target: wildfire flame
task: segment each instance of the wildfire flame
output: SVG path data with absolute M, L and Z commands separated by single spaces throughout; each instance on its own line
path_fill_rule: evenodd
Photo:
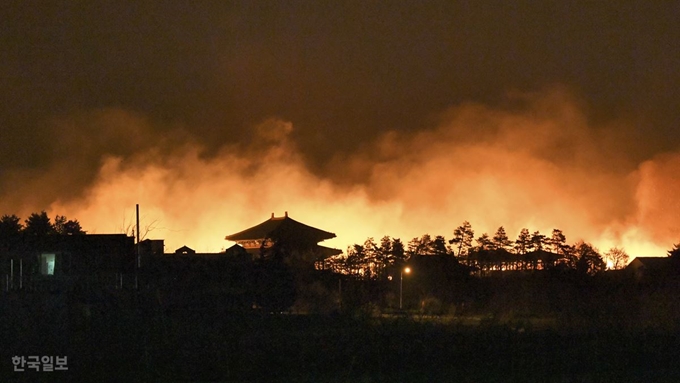
M 386 132 L 372 142 L 363 143 L 357 152 L 336 154 L 319 170 L 312 171 L 292 137 L 293 123 L 273 118 L 255 127 L 256 140 L 248 146 L 225 145 L 218 153 L 208 153 L 200 143 L 191 140 L 179 146 L 166 147 L 162 144 L 129 154 L 104 156 L 93 181 L 81 199 L 56 199 L 47 212 L 78 219 L 87 231 L 101 233 L 122 232 L 134 219 L 134 205 L 141 204 L 143 229 L 148 229 L 147 238 L 164 238 L 167 252 L 186 245 L 200 251 L 219 251 L 231 245 L 223 237 L 268 219 L 271 213 L 288 211 L 294 219 L 337 234 L 337 238 L 324 243 L 344 250 L 350 244 L 389 235 L 406 241 L 426 233 L 450 237 L 455 227 L 470 220 L 477 236 L 504 226 L 511 239 L 524 227 L 549 235 L 553 228 L 562 229 L 570 243 L 583 239 L 604 251 L 613 246 L 623 247 L 631 256 L 662 255 L 680 236 L 676 218 L 680 212 L 680 202 L 673 195 L 680 185 L 680 153 L 665 153 L 637 162 L 628 155 L 634 144 L 624 133 L 625 124 L 601 127 L 592 127 L 572 97 L 559 90 L 546 93 L 521 96 L 521 108 L 495 109 L 479 104 L 462 104 L 439 115 L 433 128 L 408 133 Z M 142 133 L 151 129 L 144 119 L 121 119 L 129 132 L 131 123 Z M 34 204 L 24 203 L 22 214 L 41 209 Z

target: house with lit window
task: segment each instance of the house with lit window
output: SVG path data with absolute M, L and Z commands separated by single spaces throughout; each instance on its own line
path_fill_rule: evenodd
M 112 285 L 117 275 L 134 273 L 136 255 L 134 238 L 123 234 L 83 234 L 81 235 L 50 235 L 27 244 L 4 259 L 0 267 L 0 271 L 3 275 L 4 289 L 54 287 L 62 288 L 70 286 L 75 280 L 96 283 L 110 280 Z
M 86 234 L 82 235 L 73 235 L 53 236 L 38 253 L 40 260 L 39 274 L 44 275 L 94 275 L 110 273 L 128 273 L 134 271 L 135 259 L 135 251 L 134 238 L 123 234 Z

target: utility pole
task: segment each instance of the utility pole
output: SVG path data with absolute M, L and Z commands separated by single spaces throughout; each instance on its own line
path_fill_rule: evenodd
M 401 311 L 403 304 L 403 275 L 404 273 L 408 274 L 411 271 L 409 267 L 406 267 L 400 271 L 400 287 L 399 304 L 399 308 Z
M 139 208 L 139 204 L 136 204 L 136 244 L 137 242 L 136 250 L 137 254 L 136 255 L 136 260 L 135 283 L 135 289 L 138 289 L 139 270 L 141 266 L 140 231 L 140 223 Z

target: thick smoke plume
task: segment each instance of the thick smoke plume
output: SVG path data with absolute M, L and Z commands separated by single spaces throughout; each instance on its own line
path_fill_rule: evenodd
M 186 245 L 200 251 L 217 251 L 231 245 L 224 236 L 263 221 L 274 212 L 278 217 L 286 211 L 295 219 L 337 234 L 337 238 L 324 244 L 344 249 L 350 244 L 389 234 L 406 241 L 426 233 L 450 237 L 455 227 L 467 219 L 478 236 L 503 226 L 512 237 L 523 227 L 549 234 L 554 227 L 562 229 L 571 243 L 583 239 L 605 251 L 611 246 L 622 246 L 632 255 L 661 255 L 680 239 L 677 222 L 680 206 L 675 193 L 680 185 L 680 153 L 665 153 L 641 159 L 625 121 L 598 126 L 588 119 L 584 106 L 563 89 L 548 92 L 510 95 L 504 107 L 469 104 L 459 105 L 431 118 L 430 128 L 408 133 L 388 131 L 370 142 L 358 142 L 356 152 L 330 155 L 326 165 L 311 167 L 293 139 L 294 122 L 273 118 L 255 127 L 255 139 L 247 145 L 225 145 L 217 152 L 208 152 L 199 140 L 178 128 L 159 136 L 150 121 L 125 111 L 110 110 L 59 120 L 74 153 L 58 153 L 47 172 L 12 174 L 14 184 L 23 185 L 14 191 L 4 190 L 4 212 L 23 214 L 44 209 L 79 220 L 88 232 L 106 233 L 127 231 L 133 221 L 134 205 L 141 204 L 143 232 L 150 238 L 165 238 L 167 252 Z M 74 127 L 90 126 L 92 133 Z

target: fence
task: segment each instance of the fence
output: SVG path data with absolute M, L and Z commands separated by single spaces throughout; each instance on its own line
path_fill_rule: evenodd
M 12 291 L 22 290 L 31 291 L 46 291 L 80 289 L 128 290 L 136 289 L 139 283 L 137 274 L 131 273 L 103 273 L 92 275 L 52 275 L 30 274 L 28 275 L 21 273 L 2 274 L 2 286 L 1 291 L 6 293 Z

